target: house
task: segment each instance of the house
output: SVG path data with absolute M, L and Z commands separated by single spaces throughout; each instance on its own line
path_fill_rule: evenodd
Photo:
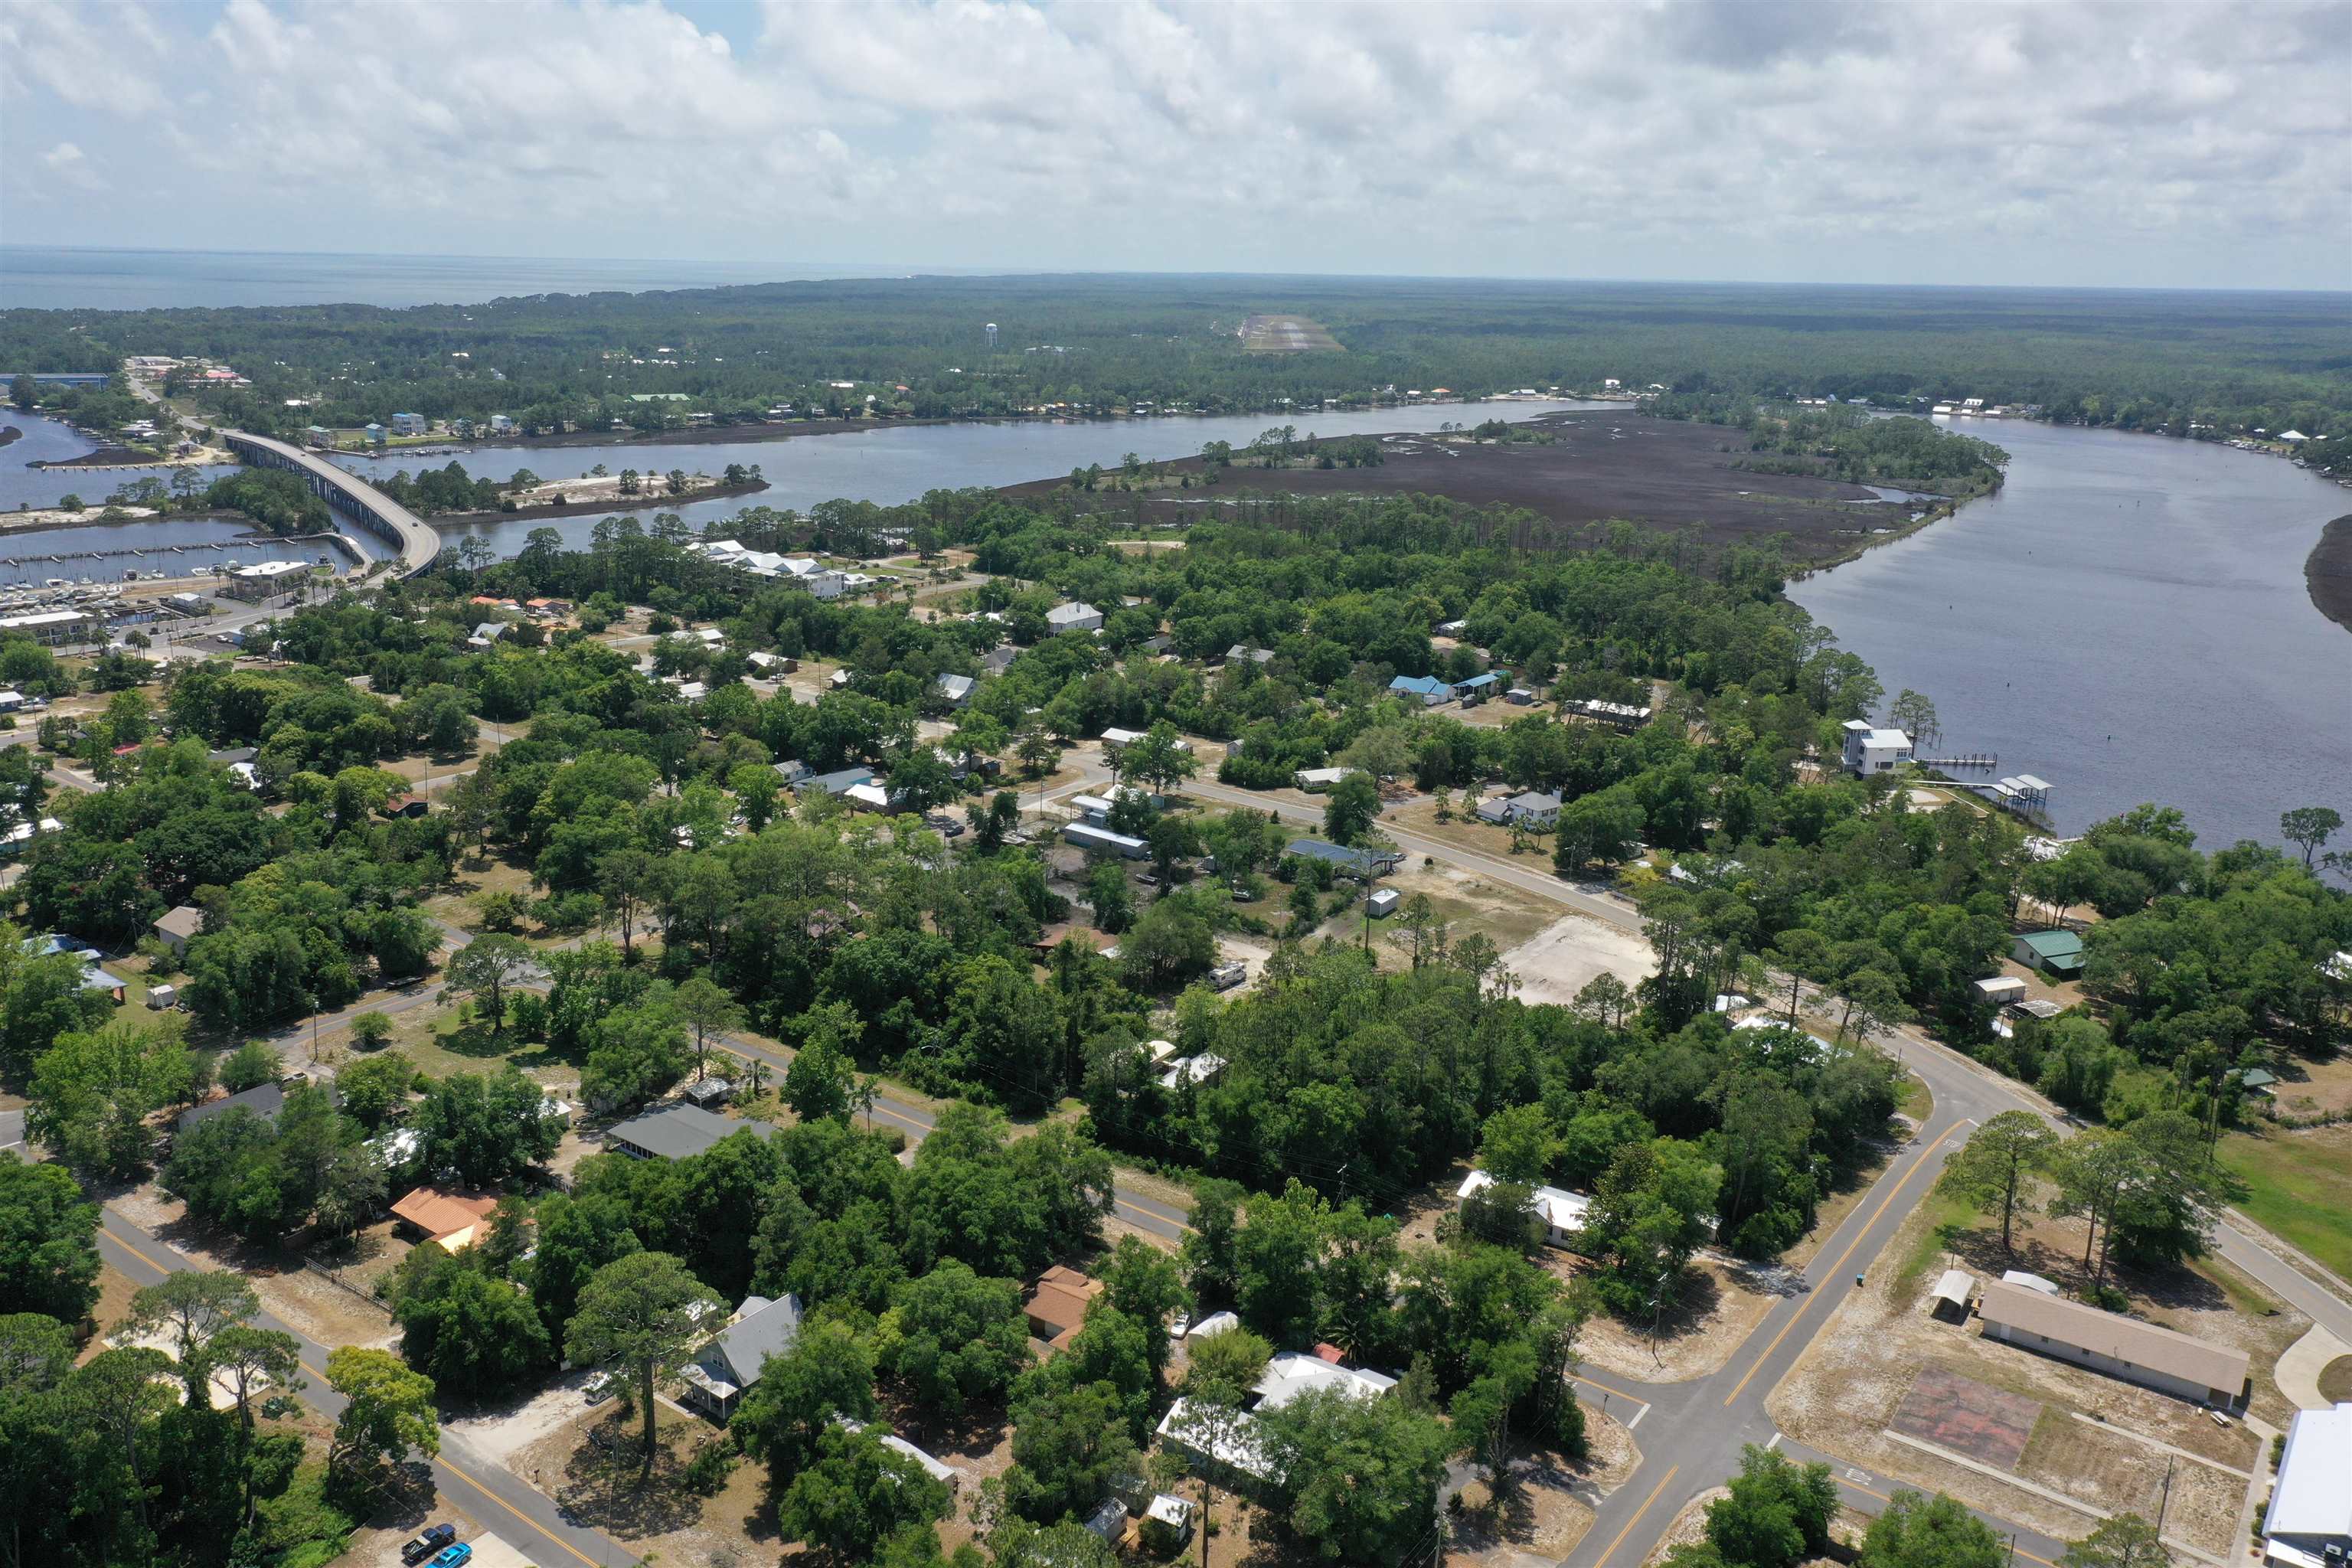
M 1858 720 L 1847 721 L 1843 727 L 1843 765 L 1858 776 L 1887 772 L 1913 760 L 1913 740 L 1902 730 L 1878 728 Z
M 1383 875 L 1394 870 L 1403 860 L 1402 851 L 1391 849 L 1349 848 L 1310 837 L 1290 841 L 1284 854 L 1320 860 L 1339 868 L 1342 874 L 1360 877 Z
M 2084 968 L 2084 950 L 2081 936 L 2068 930 L 2047 930 L 2019 934 L 2012 942 L 2011 956 L 2016 962 L 2061 980 L 2079 977 Z
M 467 646 L 478 648 L 488 648 L 506 634 L 508 627 L 504 622 L 488 621 L 478 625 L 467 641 Z
M 363 427 L 363 436 L 369 445 L 381 447 L 386 444 L 389 433 L 384 426 L 372 422 Z
M 1526 792 L 1514 796 L 1491 798 L 1481 802 L 1475 812 L 1482 821 L 1546 832 L 1555 826 L 1563 803 L 1558 795 L 1537 792 Z
M 1086 822 L 1066 824 L 1062 835 L 1066 842 L 1089 853 L 1115 855 L 1132 861 L 1147 858 L 1151 851 L 1145 840 Z
M 2251 1366 L 2245 1351 L 2209 1343 L 2178 1331 L 2045 1294 L 2027 1287 L 1999 1280 L 1984 1286 L 1978 1308 L 1985 1336 L 2200 1404 L 2233 1407 L 2242 1399 Z
M 1002 675 L 1007 670 L 1018 656 L 1018 650 L 1009 646 L 990 650 L 982 659 L 983 673 L 990 675 Z
M 1050 634 L 1056 635 L 1066 632 L 1080 631 L 1089 632 L 1101 629 L 1104 620 L 1103 611 L 1080 600 L 1057 605 L 1046 613 L 1045 618 Z
M 1275 656 L 1272 650 L 1244 644 L 1235 644 L 1228 648 L 1223 657 L 1226 663 L 1244 661 L 1262 665 L 1270 662 Z
M 789 1293 L 777 1300 L 752 1294 L 740 1302 L 728 1327 L 711 1340 L 680 1373 L 685 1403 L 722 1424 L 732 1414 L 743 1392 L 760 1380 L 768 1358 L 787 1353 L 796 1342 L 803 1311 L 798 1298 Z
M 499 1201 L 494 1195 L 458 1196 L 427 1185 L 414 1189 L 391 1205 L 391 1213 L 403 1227 L 455 1252 L 473 1245 L 488 1234 L 488 1222 Z
M 1975 1283 L 1973 1277 L 1959 1268 L 1946 1269 L 1929 1294 L 1931 1314 L 1955 1321 L 1965 1321 Z
M 1185 1083 L 1199 1084 L 1212 1080 L 1228 1066 L 1227 1059 L 1213 1052 L 1204 1052 L 1200 1055 L 1176 1061 L 1160 1079 L 1160 1087 L 1172 1092 Z
M 383 815 L 389 817 L 417 819 L 428 815 L 429 804 L 425 797 L 413 794 L 403 794 L 388 797 L 382 807 Z
M 1466 620 L 1457 618 L 1440 623 L 1434 629 L 1434 635 L 1451 638 L 1457 638 L 1463 636 L 1466 629 Z
M 423 436 L 426 430 L 426 421 L 422 415 L 412 412 L 396 413 L 392 416 L 391 426 L 393 434 L 403 436 Z
M 614 1125 L 605 1135 L 608 1147 L 632 1158 L 660 1158 L 680 1159 L 706 1152 L 736 1131 L 748 1131 L 765 1140 L 777 1131 L 772 1123 L 752 1121 L 735 1121 L 689 1104 L 671 1104 L 647 1110 Z
M 1333 766 L 1302 770 L 1295 773 L 1293 781 L 1295 787 L 1310 794 L 1327 792 L 1357 770 L 1345 767 Z
M 1453 694 L 1452 689 L 1445 682 L 1434 676 L 1406 677 L 1398 676 L 1392 679 L 1388 688 L 1390 693 L 1401 698 L 1418 699 L 1423 706 L 1437 706 L 1449 700 Z
M 893 811 L 894 802 L 890 792 L 883 784 L 869 781 L 854 784 L 837 792 L 837 796 L 853 808 L 889 814 Z
M 1555 1247 L 1569 1247 L 1583 1226 L 1591 1202 L 1587 1195 L 1550 1186 L 1537 1186 L 1531 1189 L 1534 1207 L 1546 1226 L 1546 1244 Z M 1473 1170 L 1462 1183 L 1456 1192 L 1457 1209 L 1464 1201 L 1496 1184 L 1496 1179 L 1484 1171 Z
M 1454 693 L 1466 706 L 1475 705 L 1502 690 L 1503 677 L 1499 672 L 1490 671 L 1454 683 L 1452 689 Z
M 2278 1477 L 2263 1525 L 2264 1562 L 2277 1568 L 2342 1568 L 2352 1553 L 2352 1403 L 2338 1403 L 2326 1409 L 2305 1409 L 2294 1415 L 2278 1466 Z
M 1402 896 L 1396 889 L 1384 888 L 1375 890 L 1366 901 L 1367 913 L 1370 918 L 1383 918 L 1392 914 L 1402 902 Z
M 2025 981 L 2014 976 L 1996 976 L 1970 982 L 1971 999 L 1979 1003 L 2000 1006 L 2023 999 L 2026 992 Z
M 823 774 L 811 774 L 792 784 L 796 794 L 840 795 L 854 786 L 872 783 L 876 776 L 871 767 L 855 766 Z
M 797 660 L 767 651 L 753 651 L 745 656 L 746 663 L 761 676 L 771 678 L 797 670 Z
M 1034 1282 L 1024 1300 L 1024 1310 L 1031 1334 L 1055 1350 L 1064 1349 L 1083 1325 L 1087 1306 L 1103 1289 L 1102 1282 L 1065 1266 L 1051 1266 Z
M 947 674 L 936 678 L 935 687 L 940 696 L 953 707 L 961 709 L 968 705 L 976 684 L 972 677 L 957 674 Z
M 333 433 L 330 428 L 315 425 L 306 426 L 304 437 L 306 444 L 314 447 L 331 447 L 333 443 Z
M 175 957 L 184 958 L 188 942 L 201 931 L 205 911 L 192 904 L 174 907 L 158 919 L 151 928 L 157 938 L 170 947 Z
M 284 1091 L 279 1084 L 272 1082 L 209 1101 L 184 1111 L 176 1123 L 176 1131 L 183 1136 L 201 1123 L 235 1109 L 245 1109 L 264 1121 L 274 1122 L 284 1107 Z
M 1349 1398 L 1374 1401 L 1396 1386 L 1397 1379 L 1377 1372 L 1349 1366 L 1333 1351 L 1330 1354 L 1283 1352 L 1273 1356 L 1244 1405 L 1244 1418 L 1226 1432 L 1213 1436 L 1194 1426 L 1187 1399 L 1179 1398 L 1156 1430 L 1162 1443 L 1201 1463 L 1217 1468 L 1232 1481 L 1273 1480 L 1274 1468 L 1255 1428 L 1258 1413 L 1280 1409 L 1311 1390 L 1335 1392 Z

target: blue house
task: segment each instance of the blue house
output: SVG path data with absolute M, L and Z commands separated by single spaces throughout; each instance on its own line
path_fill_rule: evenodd
M 425 433 L 426 424 L 425 417 L 420 414 L 413 412 L 397 412 L 392 417 L 393 433 L 404 436 L 419 436 Z
M 1433 706 L 1447 700 L 1452 694 L 1452 689 L 1444 680 L 1433 676 L 1412 677 L 1398 676 L 1391 680 L 1388 689 L 1391 694 L 1406 697 L 1416 697 L 1426 706 Z
M 1454 693 L 1466 703 L 1480 701 L 1488 697 L 1499 694 L 1503 679 L 1501 672 L 1490 671 L 1455 683 L 1452 686 Z

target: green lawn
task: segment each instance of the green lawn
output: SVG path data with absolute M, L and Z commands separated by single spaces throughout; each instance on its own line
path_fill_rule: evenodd
M 2339 1126 L 2304 1133 L 2232 1134 L 2222 1146 L 2223 1162 L 2251 1190 L 2242 1207 L 2249 1216 L 2300 1248 L 2340 1278 L 2352 1281 L 2352 1129 Z

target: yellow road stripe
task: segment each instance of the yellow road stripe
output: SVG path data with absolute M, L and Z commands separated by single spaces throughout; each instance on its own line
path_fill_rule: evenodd
M 1647 1406 L 1653 1402 L 1601 1383 L 1580 1373 L 1569 1373 L 1571 1380 L 1600 1389 L 1617 1397 Z
M 1679 1469 L 1678 1465 L 1670 1468 L 1596 1563 L 1595 1568 L 1603 1568 L 1610 1557 L 1636 1526 Z
M 1869 1229 L 1877 1223 L 1906 1184 L 1939 1146 L 1963 1123 L 1956 1122 L 1919 1154 L 1890 1189 L 1825 1276 L 1825 1280 L 1833 1280 L 1841 1276 L 1845 1263 L 1858 1247 Z M 1820 1299 L 1818 1292 L 1797 1309 L 1722 1403 L 1727 1406 L 1732 1405 L 1803 1315 L 1812 1300 Z

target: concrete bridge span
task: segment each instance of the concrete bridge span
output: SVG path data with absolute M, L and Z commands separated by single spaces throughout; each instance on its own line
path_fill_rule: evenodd
M 266 437 L 231 430 L 221 432 L 226 446 L 245 464 L 290 471 L 301 476 L 312 491 L 349 515 L 362 526 L 399 549 L 395 575 L 409 578 L 429 568 L 441 552 L 438 534 L 408 510 L 362 479 L 297 447 Z

